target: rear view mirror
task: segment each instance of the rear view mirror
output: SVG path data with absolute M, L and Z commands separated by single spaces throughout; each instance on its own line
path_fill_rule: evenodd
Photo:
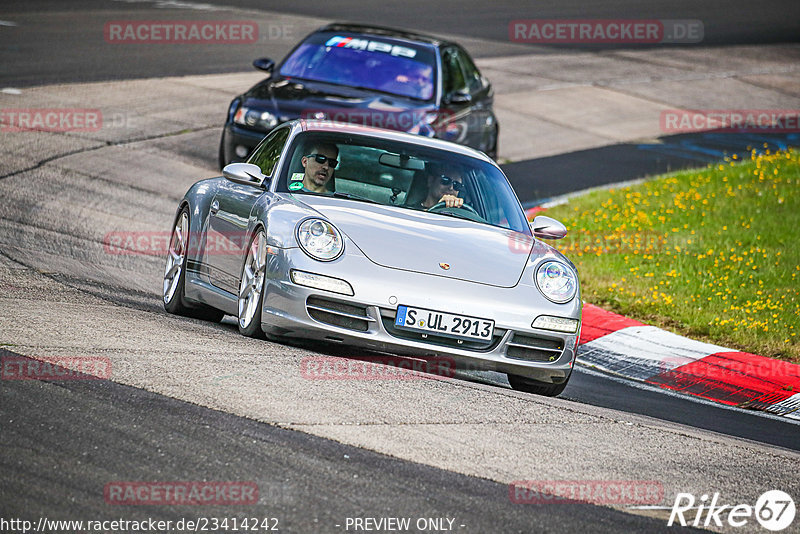
M 247 163 L 233 163 L 223 167 L 223 174 L 225 178 L 235 183 L 246 185 L 261 186 L 267 178 L 261 171 L 260 167 L 256 165 Z
M 411 170 L 422 170 L 426 167 L 424 161 L 414 157 L 403 154 L 399 154 L 383 153 L 379 158 L 379 162 L 384 165 L 396 168 Z
M 257 69 L 267 72 L 272 72 L 273 68 L 274 70 L 275 62 L 268 58 L 260 58 L 253 61 L 253 66 Z
M 547 216 L 539 215 L 529 224 L 534 236 L 541 239 L 560 239 L 565 237 L 567 233 L 567 229 L 563 224 L 556 220 Z

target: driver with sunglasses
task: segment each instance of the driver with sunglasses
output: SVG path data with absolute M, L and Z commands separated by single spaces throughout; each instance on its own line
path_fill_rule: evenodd
M 328 189 L 328 185 L 338 164 L 338 147 L 331 143 L 320 142 L 309 146 L 301 160 L 302 165 L 305 169 L 304 174 L 302 191 L 323 194 L 330 194 L 334 191 Z
M 463 205 L 464 199 L 458 197 L 459 193 L 464 188 L 463 181 L 463 175 L 460 169 L 454 167 L 449 168 L 445 173 L 443 168 L 438 165 L 430 165 L 428 170 L 427 179 L 428 192 L 421 204 L 423 208 L 428 209 L 439 203 L 444 202 L 448 208 L 454 207 L 459 208 Z

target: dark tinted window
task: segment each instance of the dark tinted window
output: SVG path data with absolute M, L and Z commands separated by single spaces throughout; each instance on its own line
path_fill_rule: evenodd
M 272 132 L 256 149 L 247 162 L 257 165 L 266 176 L 272 176 L 273 172 L 289 134 L 289 127 L 283 127 Z
M 471 94 L 479 91 L 483 88 L 483 82 L 479 71 L 472 60 L 466 52 L 462 50 L 459 50 L 458 55 L 459 61 L 463 70 L 465 81 L 468 89 Z
M 431 48 L 393 39 L 340 32 L 323 32 L 310 35 L 285 61 L 280 70 L 282 76 L 370 89 L 421 100 L 429 100 L 433 98 L 435 83 L 435 57 Z
M 461 68 L 457 51 L 453 48 L 448 48 L 443 51 L 442 57 L 442 61 L 444 88 L 444 93 L 447 97 L 453 93 L 467 91 L 467 85 Z

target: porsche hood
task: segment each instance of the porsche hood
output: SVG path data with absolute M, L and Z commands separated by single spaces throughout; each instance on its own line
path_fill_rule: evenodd
M 463 219 L 401 208 L 308 195 L 303 195 L 301 200 L 323 215 L 347 235 L 372 262 L 385 267 L 452 278 L 501 287 L 512 287 L 517 284 L 526 265 L 533 239 L 528 235 Z

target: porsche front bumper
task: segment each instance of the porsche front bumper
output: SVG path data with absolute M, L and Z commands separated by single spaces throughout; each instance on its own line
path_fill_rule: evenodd
M 504 288 L 428 274 L 405 271 L 379 266 L 360 253 L 347 255 L 327 264 L 313 260 L 298 248 L 270 248 L 262 314 L 262 329 L 271 336 L 301 338 L 418 357 L 451 357 L 460 368 L 495 371 L 523 376 L 545 383 L 562 383 L 568 379 L 573 367 L 579 331 L 570 334 L 531 328 L 536 316 L 543 315 L 580 319 L 580 297 L 568 304 L 554 304 L 541 297 L 532 281 L 521 280 L 515 287 Z M 408 305 L 495 320 L 495 329 L 491 341 L 462 340 L 396 328 L 394 321 L 398 305 Z M 292 282 L 290 272 L 294 269 L 348 281 L 355 295 L 346 295 L 299 285 Z

